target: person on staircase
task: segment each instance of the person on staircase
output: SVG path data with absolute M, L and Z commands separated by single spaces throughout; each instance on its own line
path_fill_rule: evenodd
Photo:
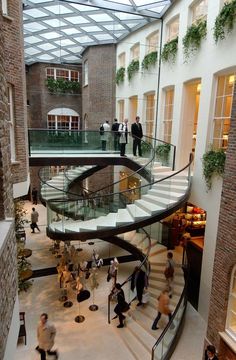
M 158 306 L 157 308 L 158 312 L 157 316 L 154 321 L 152 326 L 152 330 L 156 330 L 160 328 L 157 327 L 158 322 L 160 319 L 162 315 L 167 315 L 169 319 L 170 322 L 172 315 L 171 311 L 169 307 L 170 299 L 168 294 L 168 290 L 164 289 L 158 298 Z
M 120 283 L 116 283 L 115 288 L 114 290 L 113 290 L 116 295 L 117 299 L 117 304 L 114 309 L 114 311 L 117 315 L 119 319 L 119 326 L 118 324 L 117 328 L 123 328 L 124 326 L 124 320 L 126 317 L 122 313 L 128 311 L 129 307 L 129 304 L 125 301 L 125 297 L 124 292 L 122 288 Z
M 131 126 L 131 134 L 133 138 L 133 155 L 136 156 L 137 150 L 138 147 L 138 151 L 139 157 L 142 157 L 141 140 L 143 136 L 143 132 L 141 123 L 138 121 L 140 121 L 140 117 L 138 116 L 136 116 L 135 121 Z
M 175 263 L 173 259 L 173 254 L 172 252 L 168 252 L 167 255 L 167 259 L 165 268 L 164 273 L 166 280 L 166 282 L 169 293 L 170 298 L 172 298 L 173 292 L 174 273 L 175 271 Z
M 137 306 L 139 306 L 143 305 L 142 299 L 143 295 L 144 288 L 146 288 L 147 290 L 148 284 L 148 278 L 146 272 L 144 271 L 139 267 L 135 267 L 134 271 L 131 277 L 131 289 L 133 292 L 136 287 L 138 303 Z
M 126 156 L 125 153 L 126 145 L 128 142 L 128 120 L 127 118 L 123 120 L 125 121 L 119 125 L 119 130 L 120 142 L 119 140 L 120 146 L 120 156 Z

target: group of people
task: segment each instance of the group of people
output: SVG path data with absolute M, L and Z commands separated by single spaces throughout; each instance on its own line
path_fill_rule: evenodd
M 105 151 L 107 147 L 107 143 L 109 142 L 110 132 L 111 131 L 113 135 L 114 146 L 114 150 L 116 151 L 120 150 L 120 155 L 125 157 L 126 144 L 128 143 L 129 137 L 128 135 L 130 131 L 127 118 L 126 117 L 122 123 L 118 123 L 117 119 L 115 118 L 111 128 L 108 121 L 106 121 L 101 125 L 100 130 L 101 140 L 102 146 L 102 150 Z M 135 122 L 131 126 L 131 135 L 133 139 L 133 155 L 137 157 L 137 149 L 138 151 L 138 156 L 142 158 L 142 152 L 141 141 L 143 134 L 142 126 L 140 122 L 140 117 L 136 115 Z

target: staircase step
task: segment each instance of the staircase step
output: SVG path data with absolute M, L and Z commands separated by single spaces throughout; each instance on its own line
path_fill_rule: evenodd
M 137 322 L 132 319 L 129 318 L 127 322 L 127 326 L 132 333 L 139 341 L 144 347 L 149 355 L 149 358 L 151 354 L 151 350 L 156 341 L 156 340 L 153 335 L 152 335 L 147 332 L 143 331 L 144 330 L 142 326 Z
M 152 170 L 152 174 L 155 175 L 161 173 L 165 173 L 171 171 L 171 168 L 166 166 L 155 166 Z
M 135 200 L 135 204 L 143 210 L 151 215 L 153 215 L 158 212 L 163 211 L 165 208 L 163 206 L 159 206 L 156 204 L 150 203 L 147 201 L 141 199 L 139 200 Z
M 141 198 L 144 200 L 151 203 L 156 204 L 162 208 L 162 209 L 167 207 L 167 206 L 175 203 L 175 201 L 171 199 L 169 199 L 158 197 L 152 195 L 146 194 L 148 195 L 145 195 Z
M 184 194 L 184 192 L 181 193 L 175 192 L 174 191 L 170 189 L 162 190 L 150 189 L 148 192 L 149 195 L 152 195 L 156 197 L 162 198 L 171 199 L 175 201 L 178 201 Z
M 119 226 L 127 224 L 134 223 L 134 221 L 133 217 L 132 217 L 127 209 L 119 209 L 117 213 L 116 224 L 117 225 Z
M 187 189 L 187 184 L 185 185 L 176 185 L 172 183 L 170 184 L 166 183 L 166 181 L 165 181 L 153 185 L 152 188 L 153 190 L 158 191 L 168 191 L 178 193 L 184 193 Z
M 126 207 L 129 212 L 134 219 L 137 220 L 144 219 L 150 217 L 150 214 L 145 211 L 139 207 L 134 204 L 128 204 L 127 207 Z

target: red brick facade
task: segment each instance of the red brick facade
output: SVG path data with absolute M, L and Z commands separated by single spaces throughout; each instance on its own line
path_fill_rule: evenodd
M 104 123 L 107 119 L 112 124 L 115 114 L 115 76 L 116 54 L 116 50 L 115 45 L 101 45 L 99 46 L 93 46 L 86 49 L 83 55 L 83 65 L 86 60 L 88 61 L 88 85 L 84 86 L 83 85 L 82 94 L 83 120 L 87 113 L 88 129 L 91 130 L 98 130 L 101 123 Z
M 229 143 L 227 151 L 221 203 L 219 222 L 213 274 L 212 288 L 209 317 L 208 322 L 207 339 L 217 347 L 220 359 L 224 360 L 228 359 L 229 360 L 236 359 L 236 354 L 232 352 L 224 341 L 220 339 L 219 332 L 224 332 L 225 330 L 229 295 L 231 274 L 233 267 L 236 263 L 236 191 L 236 85 L 235 88 L 231 120 L 231 125 L 229 139 Z

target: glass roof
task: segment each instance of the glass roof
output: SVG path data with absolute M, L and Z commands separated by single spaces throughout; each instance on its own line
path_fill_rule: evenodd
M 31 64 L 35 62 L 41 61 L 57 63 L 81 63 L 81 55 L 87 46 L 94 45 L 116 43 L 133 31 L 156 19 L 160 19 L 174 0 L 74 0 L 23 0 L 23 6 L 24 35 L 25 45 L 25 60 L 27 64 Z

